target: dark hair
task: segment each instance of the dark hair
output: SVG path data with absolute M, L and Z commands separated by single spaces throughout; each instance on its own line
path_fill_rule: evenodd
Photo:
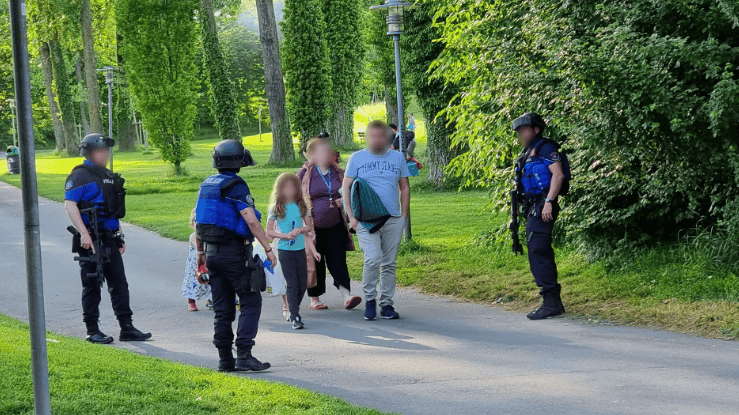
M 219 173 L 226 173 L 226 172 L 238 174 L 240 172 L 240 168 L 225 168 L 221 169 L 218 169 Z
M 391 122 L 388 126 L 392 129 L 397 130 L 398 128 L 398 126 L 396 124 L 392 123 Z

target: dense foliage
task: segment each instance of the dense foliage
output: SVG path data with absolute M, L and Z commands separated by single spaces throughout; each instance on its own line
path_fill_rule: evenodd
M 193 137 L 197 95 L 199 83 L 195 63 L 195 52 L 197 28 L 194 13 L 197 7 L 196 0 L 119 0 L 117 7 L 119 29 L 124 38 L 123 53 L 127 67 L 128 78 L 146 129 L 148 130 L 150 139 L 160 151 L 163 160 L 174 165 L 176 171 L 180 173 L 180 165 L 190 154 L 189 140 Z
M 327 121 L 330 114 L 331 90 L 330 65 L 326 40 L 326 25 L 320 0 L 286 0 L 282 25 L 284 40 L 282 51 L 282 62 L 285 74 L 287 93 L 287 107 L 293 132 L 300 136 L 302 150 L 310 138 L 327 129 Z
M 415 93 L 418 102 L 427 118 L 426 126 L 427 132 L 426 166 L 429 170 L 428 181 L 438 188 L 443 185 L 445 168 L 455 154 L 451 141 L 451 136 L 454 131 L 454 126 L 443 111 L 454 99 L 459 90 L 453 84 L 445 85 L 443 80 L 431 77 L 430 69 L 433 63 L 444 50 L 444 44 L 436 41 L 440 35 L 440 27 L 432 25 L 437 7 L 431 2 L 418 3 L 405 14 L 405 32 L 402 37 L 403 57 L 405 81 Z
M 565 223 L 589 254 L 604 254 L 614 249 L 655 243 L 672 237 L 681 229 L 710 226 L 719 223 L 739 229 L 733 217 L 738 204 L 737 148 L 739 144 L 739 120 L 736 116 L 739 51 L 739 7 L 734 1 L 648 1 L 580 2 L 535 0 L 507 1 L 442 0 L 439 25 L 446 48 L 435 67 L 435 76 L 455 85 L 464 85 L 464 94 L 448 108 L 448 116 L 457 120 L 456 142 L 469 144 L 469 150 L 451 164 L 455 173 L 464 176 L 468 185 L 493 188 L 500 197 L 509 186 L 515 142 L 508 123 L 524 111 L 540 111 L 550 123 L 549 134 L 563 143 L 571 154 L 575 175 L 573 191 L 566 201 L 567 210 Z
M 324 0 L 323 5 L 324 17 L 326 21 L 326 30 L 325 34 L 330 58 L 330 73 L 332 86 L 330 100 L 330 108 L 331 114 L 328 125 L 328 130 L 332 137 L 337 143 L 346 145 L 352 143 L 354 139 L 354 111 L 357 101 L 357 95 L 361 82 L 365 50 L 360 22 L 360 17 L 365 15 L 360 8 L 364 5 L 364 0 Z

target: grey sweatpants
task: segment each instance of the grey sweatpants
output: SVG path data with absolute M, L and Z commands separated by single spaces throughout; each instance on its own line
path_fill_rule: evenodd
M 371 235 L 360 222 L 357 231 L 358 240 L 364 256 L 362 283 L 363 291 L 366 301 L 376 300 L 377 296 L 377 285 L 379 279 L 380 291 L 379 306 L 390 306 L 394 304 L 393 299 L 396 287 L 396 261 L 399 246 L 405 225 L 405 220 L 401 217 L 394 217 L 389 219 L 379 231 Z

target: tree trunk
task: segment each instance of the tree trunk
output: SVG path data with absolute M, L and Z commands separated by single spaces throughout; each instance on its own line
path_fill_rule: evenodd
M 56 87 L 56 94 L 57 94 L 64 132 L 65 142 L 65 146 L 70 156 L 74 156 L 79 155 L 79 149 L 74 118 L 74 106 L 69 84 L 63 52 L 56 34 L 49 44 Z
M 115 102 L 114 105 L 114 124 L 117 140 L 119 147 L 118 151 L 134 151 L 136 148 L 136 127 L 133 123 L 133 112 L 131 106 L 131 97 L 125 81 L 125 76 L 118 75 L 118 80 L 114 85 Z M 117 50 L 117 64 L 119 68 L 124 68 L 124 61 L 120 52 L 123 39 L 121 34 L 117 34 L 116 38 Z
M 256 6 L 258 14 L 260 37 L 265 75 L 265 88 L 268 101 L 273 140 L 273 149 L 270 161 L 274 163 L 282 163 L 295 160 L 295 156 L 290 127 L 285 105 L 286 99 L 284 81 L 279 46 L 277 27 L 272 0 L 256 0 Z
M 426 166 L 429 168 L 428 181 L 438 188 L 442 188 L 444 177 L 444 169 L 454 156 L 449 135 L 450 131 L 444 124 L 446 119 L 443 117 L 427 122 L 427 135 Z
M 212 0 L 200 0 L 200 19 L 204 64 L 210 89 L 210 98 L 217 126 L 221 139 L 241 140 L 240 128 L 238 116 L 238 110 L 231 80 L 227 70 L 227 66 L 221 49 L 218 40 Z
M 398 121 L 397 97 L 395 92 L 395 88 L 391 88 L 386 85 L 384 88 L 384 97 L 386 108 L 386 114 L 387 122 L 395 124 L 399 126 L 401 125 Z
M 52 120 L 57 152 L 61 152 L 65 147 L 64 127 L 63 126 L 59 114 L 59 109 L 56 101 L 56 97 L 53 90 L 53 71 L 50 56 L 49 46 L 47 42 L 42 42 L 39 51 L 47 98 Z
M 85 78 L 88 101 L 89 116 L 92 131 L 98 133 L 105 134 L 100 116 L 100 102 L 98 81 L 97 76 L 92 23 L 92 17 L 90 7 L 90 0 L 82 0 L 81 15 L 81 21 Z
M 91 133 L 87 115 L 86 103 L 85 94 L 81 93 L 79 97 L 80 101 L 80 106 L 81 122 L 84 132 L 84 136 Z M 83 78 L 83 65 L 82 54 L 80 53 L 77 61 L 75 65 L 75 71 L 77 82 L 81 90 L 81 91 L 85 91 L 84 83 Z

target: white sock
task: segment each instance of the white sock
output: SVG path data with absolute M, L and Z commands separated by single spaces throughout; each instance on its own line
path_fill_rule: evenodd
M 351 297 L 351 293 L 350 290 L 342 286 L 339 287 L 339 288 L 342 295 L 345 301 L 349 299 Z

